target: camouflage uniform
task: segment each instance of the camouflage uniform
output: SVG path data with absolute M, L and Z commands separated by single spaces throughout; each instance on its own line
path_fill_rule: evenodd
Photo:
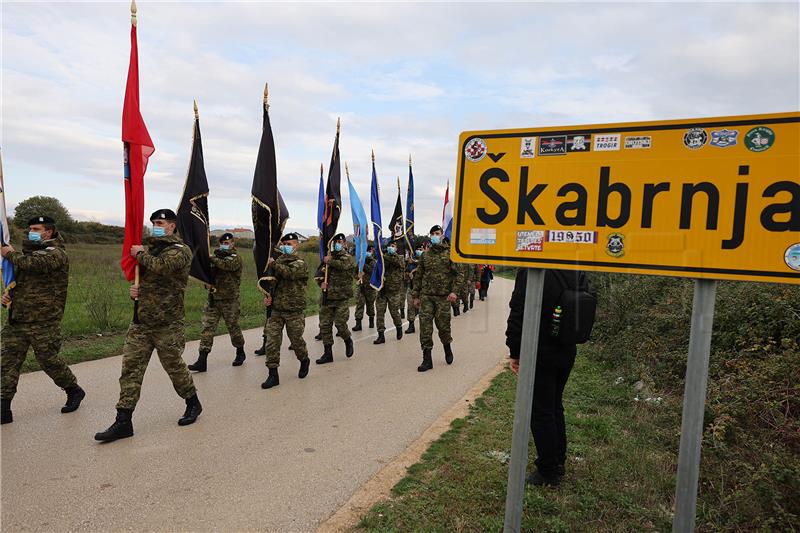
M 203 329 L 200 336 L 200 344 L 199 351 L 204 352 L 210 352 L 213 345 L 213 340 L 219 321 L 223 319 L 230 335 L 232 345 L 236 348 L 244 346 L 244 339 L 239 325 L 240 307 L 240 285 L 243 261 L 236 251 L 217 249 L 210 260 L 215 272 L 215 290 L 209 293 L 208 300 L 205 305 L 202 319 Z
M 479 278 L 479 269 L 478 265 L 474 264 L 470 264 L 469 269 L 467 275 L 468 294 L 470 306 L 471 307 L 474 300 L 476 289 L 476 283 Z
M 349 316 L 349 301 L 353 294 L 353 272 L 355 268 L 355 258 L 344 251 L 338 252 L 333 251 L 331 255 L 331 260 L 328 266 L 328 286 L 326 303 L 321 304 L 319 317 L 323 343 L 325 345 L 333 345 L 334 341 L 332 328 L 334 324 L 343 340 L 348 340 L 351 336 L 347 323 Z
M 1 378 L 2 399 L 11 401 L 16 393 L 20 369 L 26 357 L 29 347 L 33 347 L 35 358 L 44 372 L 60 387 L 65 389 L 77 385 L 76 378 L 67 365 L 58 355 L 61 345 L 60 324 L 65 307 L 68 284 L 69 261 L 64 246 L 63 239 L 56 233 L 52 239 L 37 242 L 28 240 L 23 241 L 22 252 L 10 252 L 7 257 L 13 265 L 16 276 L 16 285 L 10 310 L 8 324 L 2 329 Z
M 271 368 L 278 368 L 280 361 L 280 350 L 285 326 L 291 345 L 298 360 L 302 361 L 308 358 L 307 346 L 303 338 L 305 322 L 306 292 L 308 277 L 308 267 L 304 260 L 296 254 L 283 254 L 267 268 L 266 278 L 268 282 L 268 292 L 272 297 L 271 314 L 266 327 L 266 367 Z
M 407 314 L 408 323 L 414 323 L 417 315 L 417 310 L 414 304 L 413 297 L 413 281 L 414 273 L 417 267 L 417 262 L 415 258 L 411 257 L 407 262 L 405 276 L 405 286 Z
M 462 305 L 466 308 L 468 308 L 469 298 L 468 300 L 469 292 L 468 283 L 470 272 L 472 269 L 472 265 L 468 264 L 459 264 L 458 267 L 460 268 L 463 282 L 459 286 L 460 288 L 457 294 Z
M 405 267 L 404 259 L 401 255 L 395 254 L 391 255 L 387 253 L 384 256 L 384 280 L 383 287 L 378 293 L 376 304 L 376 312 L 377 316 L 376 321 L 377 331 L 381 332 L 385 331 L 385 314 L 388 306 L 394 325 L 399 328 L 402 324 L 402 320 L 400 314 L 400 308 L 403 304 L 404 273 Z
M 450 260 L 450 250 L 448 244 L 440 243 L 431 247 L 418 261 L 418 265 L 414 275 L 413 297 L 421 299 L 420 322 L 420 338 L 422 350 L 433 349 L 433 323 L 435 322 L 442 345 L 449 345 L 452 341 L 450 326 L 451 310 L 451 305 L 447 298 L 450 293 L 457 292 L 459 287 L 464 284 L 462 270 Z
M 355 319 L 359 321 L 363 319 L 365 306 L 367 317 L 375 317 L 375 304 L 377 296 L 377 292 L 370 286 L 370 280 L 375 264 L 375 260 L 371 256 L 367 256 L 365 261 L 362 279 L 361 283 L 357 283 L 357 300 L 355 312 Z
M 185 348 L 184 327 L 184 295 L 193 254 L 176 233 L 162 237 L 149 237 L 147 250 L 137 255 L 140 272 L 138 322 L 132 323 L 128 330 L 123 351 L 122 370 L 120 380 L 120 395 L 117 409 L 133 410 L 139 399 L 143 377 L 154 348 L 163 367 L 169 376 L 178 395 L 185 399 L 192 397 L 196 392 L 191 376 L 181 356 Z

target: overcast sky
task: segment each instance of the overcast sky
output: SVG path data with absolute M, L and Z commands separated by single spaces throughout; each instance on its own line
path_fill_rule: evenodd
M 440 223 L 445 184 L 455 174 L 458 136 L 462 130 L 526 127 L 789 111 L 800 110 L 799 3 L 586 3 L 315 4 L 156 2 L 138 2 L 141 110 L 156 148 L 146 175 L 146 213 L 161 207 L 176 207 L 183 188 L 191 141 L 194 98 L 199 104 L 213 228 L 250 227 L 250 190 L 260 134 L 263 83 L 270 84 L 270 114 L 276 143 L 279 186 L 291 213 L 290 228 L 304 230 L 315 228 L 319 162 L 329 163 L 337 116 L 342 118 L 341 153 L 364 205 L 369 206 L 370 149 L 375 150 L 382 193 L 383 220 L 388 223 L 400 176 L 405 204 L 408 153 L 413 154 L 418 228 Z M 2 152 L 8 208 L 36 193 L 58 197 L 75 217 L 122 225 L 124 217 L 120 120 L 129 55 L 130 3 L 19 3 L 2 1 Z M 352 231 L 347 189 L 343 180 L 342 231 Z

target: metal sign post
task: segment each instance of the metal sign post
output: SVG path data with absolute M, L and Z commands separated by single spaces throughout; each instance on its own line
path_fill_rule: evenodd
M 525 487 L 525 482 L 528 454 L 529 430 L 531 415 L 542 305 L 542 298 L 545 270 L 541 269 L 527 269 L 527 278 L 519 363 L 519 372 L 517 381 L 515 410 L 505 510 L 504 533 L 520 533 Z
M 672 529 L 674 533 L 690 532 L 694 530 L 695 521 L 704 413 L 715 302 L 717 281 L 698 279 L 695 284 L 683 407 L 677 478 L 675 512 Z

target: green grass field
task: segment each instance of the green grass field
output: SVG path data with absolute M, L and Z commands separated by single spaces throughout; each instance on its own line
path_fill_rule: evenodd
M 132 317 L 133 304 L 128 295 L 129 284 L 125 279 L 119 266 L 121 245 L 72 244 L 66 246 L 70 261 L 70 277 L 67 303 L 61 329 L 64 340 L 61 353 L 68 363 L 97 359 L 120 354 L 124 340 L 124 335 Z M 245 329 L 264 326 L 265 314 L 261 294 L 256 286 L 255 266 L 251 249 L 239 249 L 244 261 L 241 289 L 241 327 Z M 198 280 L 190 279 L 185 298 L 187 340 L 197 339 L 201 330 L 202 310 L 207 298 L 207 292 Z M 307 294 L 307 314 L 317 313 L 320 290 L 313 278 L 313 274 L 319 262 L 317 252 L 299 252 L 309 264 L 310 277 Z M 40 369 L 30 352 L 22 370 L 27 372 Z M 226 332 L 222 322 L 218 329 L 218 335 Z M 3 324 L 8 314 L 3 310 Z

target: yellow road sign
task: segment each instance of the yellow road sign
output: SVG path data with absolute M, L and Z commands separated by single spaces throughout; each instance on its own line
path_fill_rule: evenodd
M 577 126 L 465 132 L 460 135 L 455 199 L 452 256 L 455 261 L 532 267 L 593 270 L 701 278 L 800 283 L 800 112 L 775 114 Z

